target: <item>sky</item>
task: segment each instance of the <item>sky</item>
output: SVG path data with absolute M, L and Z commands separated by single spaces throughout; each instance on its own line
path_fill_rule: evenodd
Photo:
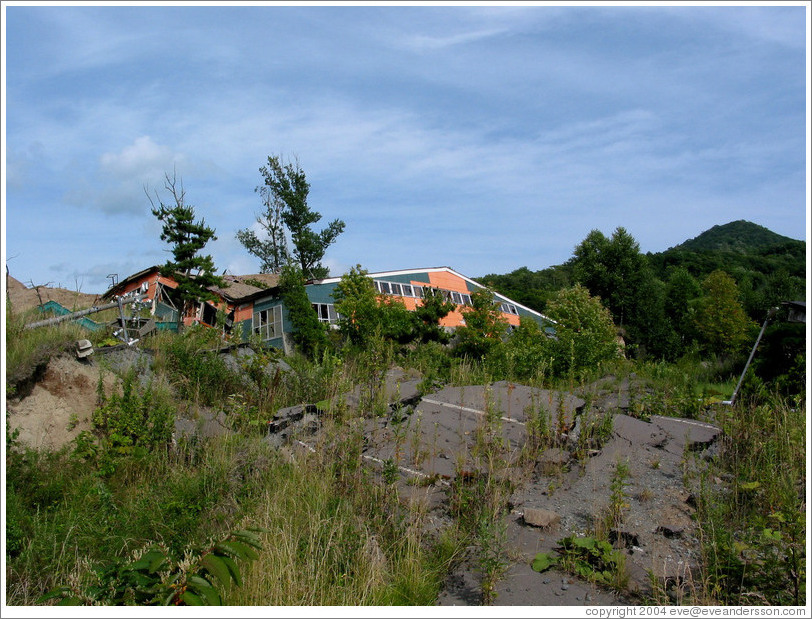
M 169 202 L 164 175 L 175 174 L 198 218 L 216 230 L 217 239 L 206 246 L 219 272 L 257 274 L 261 264 L 235 239 L 237 230 L 254 226 L 263 206 L 256 190 L 269 155 L 299 163 L 310 184 L 309 207 L 323 216 L 314 229 L 340 218 L 347 226 L 324 257 L 334 277 L 359 264 L 370 272 L 448 266 L 469 277 L 507 273 L 524 266 L 534 271 L 566 262 L 589 232 L 596 229 L 608 236 L 623 226 L 647 253 L 663 251 L 718 225 L 744 219 L 791 238 L 805 240 L 809 207 L 808 148 L 809 4 L 557 4 L 549 3 L 294 4 L 260 3 L 194 5 L 29 3 L 3 2 L 3 256 L 10 274 L 24 284 L 58 286 L 89 293 L 103 293 L 113 281 L 171 259 L 146 193 Z

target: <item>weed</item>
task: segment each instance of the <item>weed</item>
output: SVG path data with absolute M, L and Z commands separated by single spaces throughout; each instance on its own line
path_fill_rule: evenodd
M 629 577 L 626 567 L 624 554 L 620 551 L 612 548 L 609 542 L 591 537 L 568 536 L 558 541 L 560 558 L 558 564 L 565 570 L 589 581 L 603 584 L 619 591 L 624 590 L 628 584 Z
M 95 581 L 82 588 L 62 586 L 56 588 L 37 599 L 39 603 L 58 598 L 60 605 L 195 605 L 221 605 L 223 601 L 221 590 L 226 590 L 233 584 L 240 586 L 241 578 L 237 560 L 252 561 L 259 557 L 255 549 L 262 549 L 258 533 L 264 531 L 259 529 L 246 529 L 235 532 L 201 552 L 188 555 L 181 561 L 175 561 L 167 551 L 159 546 L 145 549 L 132 560 L 115 560 L 96 569 Z

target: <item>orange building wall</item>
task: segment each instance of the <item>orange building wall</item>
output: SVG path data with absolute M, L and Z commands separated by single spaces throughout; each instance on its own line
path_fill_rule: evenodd
M 451 273 L 442 271 L 438 272 L 429 272 L 429 282 L 413 280 L 409 282 L 413 285 L 426 286 L 470 294 L 467 282 L 463 279 Z M 464 325 L 464 311 L 456 309 L 440 320 L 440 326 L 456 328 Z M 419 300 L 411 297 L 398 297 L 403 301 L 406 308 L 413 311 L 417 306 Z M 513 326 L 519 326 L 520 322 L 520 317 L 513 314 L 502 313 L 503 317 Z

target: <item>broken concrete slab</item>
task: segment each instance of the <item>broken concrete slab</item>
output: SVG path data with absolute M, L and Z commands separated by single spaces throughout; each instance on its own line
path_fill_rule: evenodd
M 661 429 L 669 434 L 672 439 L 667 447 L 681 454 L 686 448 L 693 451 L 700 451 L 709 447 L 715 442 L 721 432 L 720 428 L 710 423 L 689 419 L 666 417 L 654 415 L 650 418 L 652 423 L 658 425 Z

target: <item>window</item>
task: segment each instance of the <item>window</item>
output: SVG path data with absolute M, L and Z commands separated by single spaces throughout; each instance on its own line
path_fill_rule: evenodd
M 390 286 L 391 290 L 391 294 L 399 296 L 402 296 L 402 289 L 400 284 L 396 283 L 391 283 Z
M 408 284 L 403 284 L 401 285 L 402 289 L 402 296 L 406 297 L 410 297 L 414 296 L 413 289 L 412 291 L 412 286 Z
M 471 298 L 469 294 L 462 294 L 462 300 L 463 304 L 470 306 L 472 305 L 472 301 Z
M 389 294 L 391 293 L 390 288 L 390 284 L 387 282 L 380 281 L 379 283 L 378 281 L 379 287 L 379 291 L 383 294 Z
M 212 326 L 216 326 L 217 308 L 210 304 L 203 301 L 201 309 L 201 322 L 207 325 Z
M 516 306 L 512 304 L 506 303 L 502 303 L 501 306 L 501 310 L 502 312 L 511 314 L 518 315 L 518 310 Z
M 461 293 L 453 291 L 451 293 L 451 298 L 454 303 L 458 305 L 462 305 L 462 298 Z
M 282 307 L 280 305 L 253 313 L 253 331 L 259 335 L 263 341 L 277 338 L 282 336 Z
M 416 286 L 412 286 L 413 291 L 413 295 L 418 298 L 423 298 L 423 288 L 422 286 L 414 285 Z
M 338 315 L 333 304 L 315 303 L 311 305 L 319 317 L 320 322 L 331 324 L 337 323 L 338 319 Z

